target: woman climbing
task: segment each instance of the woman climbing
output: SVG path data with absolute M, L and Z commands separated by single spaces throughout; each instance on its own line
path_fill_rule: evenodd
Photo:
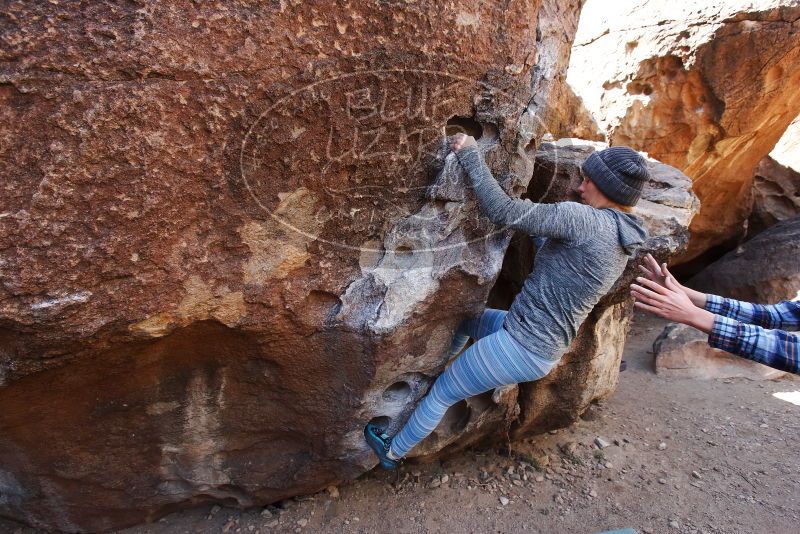
M 393 469 L 406 454 L 434 430 L 449 407 L 461 400 L 501 386 L 536 380 L 546 375 L 556 364 L 575 336 L 579 327 L 597 302 L 612 286 L 624 270 L 628 259 L 647 238 L 641 219 L 629 213 L 638 200 L 648 175 L 645 160 L 629 147 L 612 147 L 591 154 L 581 166 L 583 181 L 578 189 L 583 203 L 571 202 L 544 204 L 509 197 L 492 176 L 473 137 L 457 134 L 449 139 L 450 146 L 467 175 L 483 211 L 494 223 L 546 239 L 537 251 L 533 269 L 508 311 L 487 308 L 480 317 L 465 320 L 458 328 L 451 347 L 451 357 L 461 351 L 470 337 L 475 341 L 437 379 L 404 426 L 395 436 L 389 437 L 383 429 L 371 423 L 364 430 L 365 438 L 385 469 Z

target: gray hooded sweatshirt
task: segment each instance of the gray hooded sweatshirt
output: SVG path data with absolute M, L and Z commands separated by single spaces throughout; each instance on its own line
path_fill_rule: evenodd
M 647 237 L 641 218 L 610 208 L 598 209 L 576 202 L 544 204 L 509 197 L 493 177 L 477 146 L 468 146 L 456 152 L 458 160 L 468 176 L 484 213 L 492 222 L 535 236 L 545 237 L 544 243 L 536 254 L 533 269 L 513 303 L 503 325 L 512 337 L 529 350 L 548 360 L 558 360 L 576 335 L 578 329 L 596 304 L 610 289 L 622 273 L 628 261 Z

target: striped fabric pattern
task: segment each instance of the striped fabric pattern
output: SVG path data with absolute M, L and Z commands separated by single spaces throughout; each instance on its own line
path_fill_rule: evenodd
M 501 386 L 535 380 L 545 376 L 559 360 L 546 360 L 519 344 L 502 326 L 508 311 L 487 308 L 481 316 L 464 321 L 459 327 L 454 337 L 450 352 L 451 357 L 461 351 L 470 337 L 476 341 L 468 349 L 455 359 L 447 369 L 439 376 L 426 396 L 419 404 L 402 430 L 393 437 L 391 444 L 391 452 L 394 457 L 401 458 L 435 429 L 449 407 L 461 400 Z
M 780 329 L 800 329 L 800 302 L 784 301 L 774 305 L 758 305 L 708 294 L 705 308 L 716 315 L 708 340 L 709 345 L 780 370 L 800 375 L 800 336 Z

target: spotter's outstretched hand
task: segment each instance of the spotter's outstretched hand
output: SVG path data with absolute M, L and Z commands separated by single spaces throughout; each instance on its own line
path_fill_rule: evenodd
M 713 326 L 715 315 L 695 305 L 683 289 L 668 272 L 663 285 L 644 277 L 637 277 L 638 284 L 631 284 L 631 293 L 635 299 L 635 307 L 649 312 L 668 320 L 689 325 L 708 333 Z

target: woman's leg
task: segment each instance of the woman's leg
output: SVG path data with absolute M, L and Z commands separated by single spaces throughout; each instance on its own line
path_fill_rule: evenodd
M 390 458 L 398 459 L 404 456 L 435 429 L 449 407 L 461 400 L 503 385 L 535 380 L 547 374 L 556 362 L 543 359 L 527 350 L 512 338 L 505 329 L 501 328 L 494 333 L 481 338 L 455 360 L 438 378 L 425 398 L 421 401 L 404 427 L 391 439 Z
M 486 336 L 494 333 L 500 329 L 508 312 L 505 310 L 486 308 L 480 316 L 467 319 L 461 322 L 454 335 L 448 357 L 448 361 L 462 350 L 470 338 L 477 341 Z

